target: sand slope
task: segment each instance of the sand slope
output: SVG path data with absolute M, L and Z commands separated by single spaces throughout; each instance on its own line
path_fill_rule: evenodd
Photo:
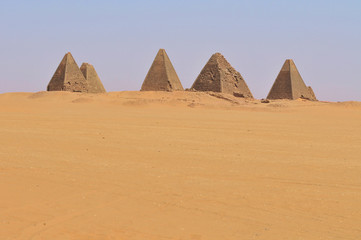
M 330 103 L 299 101 L 273 101 L 268 104 L 241 99 L 226 95 L 191 92 L 158 93 L 152 92 L 117 92 L 102 94 L 89 94 L 58 92 L 41 92 L 37 93 L 9 93 L 0 95 L 0 240 L 27 239 L 35 240 L 136 239 L 215 239 L 361 239 L 361 102 Z

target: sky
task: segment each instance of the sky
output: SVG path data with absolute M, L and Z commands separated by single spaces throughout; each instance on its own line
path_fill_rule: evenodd
M 71 52 L 79 66 L 84 62 L 93 64 L 107 91 L 139 90 L 156 54 L 160 48 L 165 48 L 185 89 L 190 87 L 212 54 L 221 52 L 234 68 L 241 73 L 254 96 L 259 99 L 266 97 L 285 60 L 289 58 L 293 59 L 306 84 L 311 86 L 319 100 L 330 101 L 361 101 L 361 0 L 355 0 L 247 0 L 218 0 L 134 0 L 130 1 L 114 0 L 0 0 L 0 93 L 11 92 L 34 92 L 46 90 L 47 85 L 66 52 Z

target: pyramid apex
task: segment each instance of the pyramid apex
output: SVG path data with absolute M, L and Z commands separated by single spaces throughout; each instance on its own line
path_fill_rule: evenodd
M 70 57 L 70 59 L 74 59 L 73 55 L 72 56 L 71 52 L 67 52 L 64 57 L 64 59 L 68 60 Z M 74 61 L 75 61 L 76 60 L 74 60 Z
M 212 55 L 214 56 L 219 56 L 217 57 L 222 56 L 224 56 L 219 52 L 217 52 Z
M 216 60 L 221 59 L 225 59 L 225 58 L 221 53 L 217 52 L 213 54 L 210 59 L 215 59 L 213 60 L 218 59 Z
M 83 65 L 86 66 L 92 66 L 92 65 L 86 62 L 83 62 L 82 65 L 83 67 Z
M 157 54 L 157 56 L 163 56 L 163 57 L 167 55 L 166 50 L 161 48 L 161 50 L 160 48 Z

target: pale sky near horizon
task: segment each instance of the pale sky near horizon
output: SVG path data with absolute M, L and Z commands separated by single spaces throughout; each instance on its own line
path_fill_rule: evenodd
M 286 58 L 293 58 L 306 84 L 312 86 L 319 100 L 332 101 L 361 100 L 361 0 L 334 1 L 330 0 L 255 0 L 251 1 L 233 0 L 214 1 L 210 0 L 185 0 L 181 1 L 151 0 L 116 1 L 112 0 L 65 0 L 61 1 L 41 0 L 0 0 L 0 93 L 11 92 L 33 92 L 46 90 L 47 85 L 65 53 L 70 51 L 79 65 L 83 62 L 88 62 L 94 65 L 107 91 L 139 90 L 150 66 L 159 48 L 165 48 L 185 89 L 190 87 L 212 54 L 220 51 L 237 71 L 241 73 L 255 98 L 265 98 Z

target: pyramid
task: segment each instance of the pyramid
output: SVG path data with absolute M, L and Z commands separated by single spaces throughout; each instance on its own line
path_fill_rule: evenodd
M 176 72 L 165 50 L 164 49 L 160 49 L 155 58 L 141 87 L 141 91 L 180 91 L 184 90 Z
M 230 94 L 241 97 L 250 98 L 254 98 L 248 87 L 246 83 L 240 73 L 235 70 L 224 57 L 221 53 L 214 53 L 211 57 L 193 84 L 192 89 L 199 91 L 207 91 L 220 92 Z
M 292 59 L 287 59 L 284 64 L 273 85 L 266 99 L 294 99 L 303 98 L 311 100 L 317 100 L 313 91 L 311 87 L 307 87 L 297 69 L 296 65 Z
M 88 85 L 88 92 L 91 93 L 102 93 L 106 92 L 106 91 L 95 69 L 92 64 L 87 63 L 83 63 L 80 68 L 80 69 L 84 76 L 87 81 Z
M 61 91 L 82 92 L 88 92 L 88 86 L 87 82 L 70 52 L 65 55 L 49 83 L 47 89 L 49 91 Z
M 312 98 L 311 100 L 316 100 L 317 100 L 317 99 L 313 90 L 310 85 L 309 87 L 308 85 L 308 89 L 311 95 L 311 99 Z

